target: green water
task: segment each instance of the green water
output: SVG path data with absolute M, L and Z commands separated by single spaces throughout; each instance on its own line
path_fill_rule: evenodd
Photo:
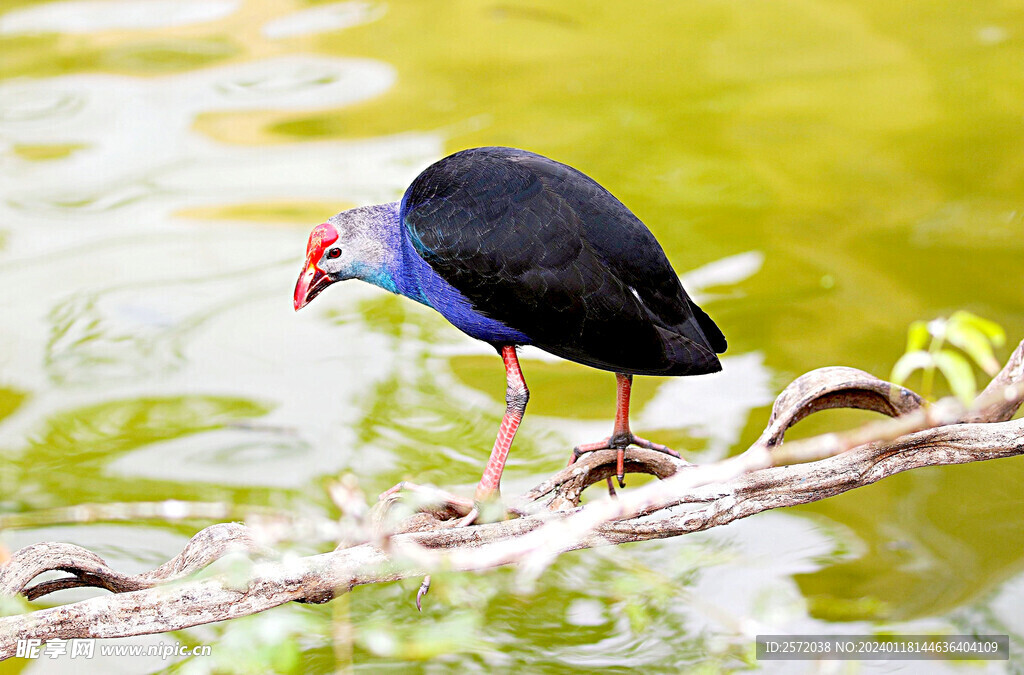
M 477 145 L 522 146 L 576 166 L 601 181 L 647 223 L 730 341 L 723 375 L 689 380 L 637 379 L 634 428 L 706 462 L 747 447 L 764 427 L 772 397 L 792 378 L 816 366 L 849 365 L 884 376 L 903 350 L 907 324 L 965 309 L 1001 323 L 1015 345 L 1024 335 L 1024 13 L 1017 3 L 799 0 L 632 3 L 431 1 L 342 4 L 242 1 L 149 3 L 141 14 L 116 6 L 5 2 L 0 15 L 0 306 L 0 515 L 12 516 L 81 503 L 172 499 L 226 502 L 337 516 L 324 488 L 332 478 L 351 472 L 371 496 L 406 477 L 470 494 L 504 409 L 501 361 L 423 308 L 354 282 L 333 288 L 296 316 L 290 298 L 309 227 L 348 205 L 395 200 L 420 169 L 448 152 Z M 806 508 L 766 514 L 701 535 L 564 556 L 531 586 L 508 571 L 438 577 L 421 617 L 411 606 L 418 580 L 362 589 L 324 608 L 286 607 L 262 618 L 172 635 L 231 654 L 238 646 L 295 632 L 299 671 L 327 672 L 351 660 L 365 672 L 510 671 L 752 669 L 753 634 L 940 630 L 1008 633 L 1024 649 L 1024 527 L 1021 520 L 1024 461 L 919 470 Z M 605 435 L 613 412 L 613 377 L 527 351 L 522 365 L 533 396 L 506 472 L 505 493 L 526 489 L 564 464 L 570 446 Z M 7 528 L 0 536 L 8 549 L 53 538 L 87 545 L 127 572 L 152 568 L 175 554 L 203 522 L 156 522 Z M 867 415 L 835 411 L 801 422 L 795 436 L 855 425 Z M 227 666 L 198 658 L 183 665 L 198 672 Z M 160 671 L 168 664 L 140 659 L 130 671 Z M 12 660 L 0 669 L 19 673 L 29 662 Z

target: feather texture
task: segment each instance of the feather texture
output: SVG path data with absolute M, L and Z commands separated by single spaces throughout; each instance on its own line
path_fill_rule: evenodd
M 578 170 L 536 154 L 511 148 L 491 147 L 462 151 L 432 164 L 413 181 L 402 199 L 399 216 L 412 247 L 439 277 L 466 299 L 473 311 L 526 335 L 533 344 L 556 355 L 597 368 L 633 374 L 682 375 L 716 372 L 721 368 L 716 353 L 726 350 L 726 340 L 716 325 L 688 296 L 659 243 L 643 223 L 608 191 Z M 475 335 L 498 346 L 507 336 Z

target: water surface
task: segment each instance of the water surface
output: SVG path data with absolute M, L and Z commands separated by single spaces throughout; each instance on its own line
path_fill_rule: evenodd
M 289 303 L 309 227 L 342 208 L 397 199 L 420 169 L 449 152 L 478 145 L 519 145 L 577 166 L 606 185 L 650 226 L 690 288 L 730 338 L 722 374 L 692 379 L 637 378 L 635 429 L 705 462 L 742 450 L 761 433 L 774 395 L 793 377 L 818 366 L 848 364 L 884 376 L 901 353 L 909 322 L 966 309 L 1000 322 L 1014 342 L 1024 336 L 1024 53 L 1022 9 L 995 1 L 964 3 L 798 0 L 644 4 L 452 2 L 85 1 L 5 3 L 0 22 L 0 277 L 6 290 L 0 301 L 0 511 L 10 516 L 81 503 L 171 499 L 220 501 L 337 516 L 323 487 L 335 477 L 352 472 L 369 495 L 408 477 L 468 494 L 480 473 L 504 406 L 500 360 L 428 310 L 354 281 L 334 288 L 297 316 Z M 439 577 L 421 618 L 411 607 L 417 580 L 361 589 L 328 607 L 286 607 L 253 621 L 183 632 L 178 639 L 214 643 L 223 655 L 260 635 L 300 634 L 301 671 L 327 671 L 351 659 L 363 671 L 503 671 L 752 669 L 752 636 L 758 633 L 975 631 L 1008 634 L 1024 646 L 1021 497 L 1024 462 L 1015 460 L 921 470 L 814 505 L 758 517 L 696 536 L 565 555 L 531 586 L 509 572 Z M 522 361 L 533 397 L 504 478 L 506 494 L 526 489 L 563 465 L 571 445 L 606 435 L 613 410 L 613 377 L 528 350 Z M 140 572 L 172 556 L 202 523 L 144 523 L 8 528 L 1 537 L 8 549 L 53 538 L 90 546 L 120 569 Z M 798 435 L 853 425 L 870 415 L 836 411 L 801 422 Z M 0 665 L 8 671 L 52 672 L 42 661 Z M 350 643 L 331 635 L 338 626 L 352 626 Z

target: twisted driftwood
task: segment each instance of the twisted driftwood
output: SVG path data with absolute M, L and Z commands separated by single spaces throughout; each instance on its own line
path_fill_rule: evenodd
M 357 542 L 326 553 L 288 561 L 260 542 L 267 538 L 259 529 L 238 523 L 219 523 L 197 533 L 178 556 L 151 572 L 130 576 L 113 571 L 97 554 L 63 542 L 34 544 L 18 551 L 0 568 L 0 595 L 23 595 L 30 600 L 67 588 L 88 586 L 108 589 L 111 595 L 0 619 L 0 659 L 13 656 L 18 638 L 57 639 L 128 636 L 164 632 L 256 613 L 292 601 L 323 603 L 360 585 L 421 575 L 433 569 L 478 570 L 514 563 L 537 572 L 559 553 L 583 548 L 676 536 L 721 525 L 765 510 L 820 500 L 913 468 L 971 462 L 1024 454 L 1024 419 L 1010 421 L 1024 399 L 1024 341 L 968 410 L 947 400 L 927 407 L 916 393 L 852 368 L 825 368 L 807 373 L 790 384 L 776 399 L 767 428 L 755 444 L 740 456 L 699 466 L 645 449 L 628 450 L 625 471 L 651 473 L 662 480 L 580 507 L 580 495 L 586 487 L 615 474 L 614 451 L 591 452 L 512 502 L 517 518 L 467 527 L 454 526 L 464 509 L 457 503 L 444 503 L 396 522 L 393 495 L 379 505 L 375 525 L 356 517 L 356 531 L 338 535 Z M 851 431 L 782 444 L 785 430 L 816 410 L 840 407 L 872 410 L 894 418 Z M 194 574 L 227 557 L 248 565 L 246 582 L 222 570 Z M 70 576 L 31 584 L 39 574 L 58 569 Z M 347 505 L 359 516 L 361 503 Z

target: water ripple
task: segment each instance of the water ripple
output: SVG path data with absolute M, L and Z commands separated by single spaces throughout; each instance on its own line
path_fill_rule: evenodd
M 36 122 L 42 125 L 49 125 L 74 116 L 83 108 L 87 99 L 85 93 L 64 91 L 58 88 L 46 88 L 24 84 L 16 84 L 4 87 L 4 94 L 0 99 L 0 123 L 22 125 Z
M 263 26 L 262 32 L 265 37 L 272 39 L 290 38 L 339 30 L 376 21 L 386 14 L 386 6 L 381 3 L 357 1 L 334 3 L 295 12 L 270 21 Z
M 240 0 L 72 0 L 61 2 L 49 2 L 8 12 L 0 18 L 0 34 L 27 34 L 45 32 L 54 32 L 78 34 L 117 29 L 149 29 L 185 25 L 213 21 L 233 14 L 241 5 Z

